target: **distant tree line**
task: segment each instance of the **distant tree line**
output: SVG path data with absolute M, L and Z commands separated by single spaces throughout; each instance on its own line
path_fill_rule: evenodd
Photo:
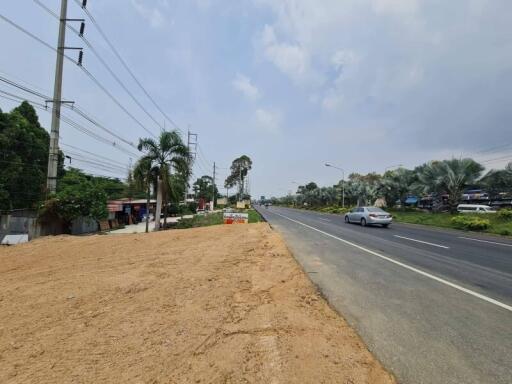
M 332 205 L 341 205 L 343 183 L 345 191 L 345 202 L 347 206 L 365 205 L 372 204 L 379 198 L 384 198 L 388 206 L 403 205 L 407 197 L 411 195 L 422 196 L 429 195 L 439 204 L 442 196 L 447 196 L 446 206 L 453 212 L 459 203 L 466 188 L 481 188 L 493 196 L 503 192 L 512 193 L 512 162 L 500 170 L 491 170 L 483 175 L 484 167 L 471 158 L 436 161 L 430 161 L 411 170 L 403 168 L 388 171 L 383 174 L 371 173 L 364 175 L 352 173 L 344 183 L 340 180 L 336 185 L 325 187 L 319 187 L 313 182 L 298 187 L 296 194 L 274 199 L 275 203 L 293 205 L 318 207 Z

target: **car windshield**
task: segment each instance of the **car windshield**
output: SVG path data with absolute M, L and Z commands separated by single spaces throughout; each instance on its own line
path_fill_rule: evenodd
M 366 209 L 370 212 L 379 213 L 385 213 L 385 211 L 384 211 L 380 208 L 374 207 L 370 207 Z

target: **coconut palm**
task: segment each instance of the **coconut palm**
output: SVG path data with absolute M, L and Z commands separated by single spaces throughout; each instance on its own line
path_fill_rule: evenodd
M 455 212 L 461 198 L 465 186 L 473 184 L 480 176 L 483 170 L 483 166 L 471 159 L 467 158 L 465 159 L 455 159 L 439 161 L 433 161 L 426 164 L 418 175 L 419 182 L 423 187 L 424 192 L 429 193 L 429 192 L 446 193 L 449 195 L 448 200 L 448 204 L 451 212 Z
M 139 140 L 138 150 L 144 150 L 146 153 L 141 160 L 151 163 L 151 169 L 155 169 L 157 177 L 156 178 L 157 204 L 155 215 L 155 230 L 159 230 L 160 226 L 160 218 L 162 207 L 162 200 L 167 198 L 172 188 L 171 172 L 182 175 L 188 179 L 190 175 L 191 156 L 188 148 L 183 142 L 178 132 L 174 131 L 166 131 L 162 132 L 157 140 L 150 138 L 144 138 Z
M 155 184 L 156 179 L 157 177 L 158 169 L 153 167 L 151 159 L 143 156 L 136 164 L 133 171 L 133 177 L 137 187 L 141 189 L 146 191 L 147 199 L 146 210 L 147 208 L 146 217 L 146 234 L 149 230 L 149 211 L 151 191 L 151 185 Z

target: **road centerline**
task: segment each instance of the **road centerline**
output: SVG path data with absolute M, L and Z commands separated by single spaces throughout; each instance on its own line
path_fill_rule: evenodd
M 331 234 L 299 221 L 278 213 L 276 211 L 271 213 L 315 231 L 358 249 L 387 261 L 416 273 L 450 287 L 497 306 L 512 312 L 512 306 L 506 304 L 492 298 L 466 288 L 434 275 L 414 267 L 378 253 L 354 243 Z
M 420 240 L 415 239 L 398 235 L 394 235 L 394 237 L 395 237 L 411 241 L 429 245 L 445 249 L 450 249 L 450 247 L 437 244 Z
M 512 244 L 509 244 L 497 242 L 485 240 L 472 238 L 459 236 L 458 238 L 468 240 L 480 242 L 492 244 L 504 246 L 508 247 L 512 247 Z

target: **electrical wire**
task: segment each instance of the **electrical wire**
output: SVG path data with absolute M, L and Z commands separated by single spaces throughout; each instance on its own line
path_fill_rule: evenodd
M 137 99 L 116 74 L 93 46 L 84 36 L 80 34 L 80 31 L 75 28 L 67 23 L 66 22 L 66 27 L 77 34 L 84 42 L 91 51 L 107 70 L 116 81 L 147 116 L 163 131 L 164 129 L 163 127 L 147 110 Z M 40 1 L 38 0 L 33 0 L 34 2 L 58 20 L 61 18 L 54 12 Z
M 134 143 L 122 137 L 118 134 L 111 130 L 107 128 L 102 124 L 88 114 L 81 108 L 76 105 L 70 106 L 72 105 L 64 104 L 65 107 L 73 111 L 81 116 L 99 128 L 110 134 L 110 135 L 114 137 L 137 150 L 137 148 Z M 39 92 L 33 90 L 20 84 L 6 78 L 0 75 L 0 81 L 4 82 L 12 86 L 22 90 L 26 92 L 39 97 L 46 101 L 51 99 L 49 96 Z M 36 103 L 38 102 L 31 101 L 31 103 Z M 46 108 L 46 105 L 42 106 Z
M 115 163 L 124 167 L 127 165 L 125 164 L 112 159 L 99 155 L 69 144 L 64 143 L 60 143 L 61 146 L 67 147 L 83 152 L 110 162 Z
M 63 150 L 65 156 L 71 158 L 71 161 L 76 159 L 77 160 L 81 160 L 89 162 L 89 163 L 99 165 L 99 166 L 111 168 L 113 170 L 121 171 L 125 172 L 124 171 L 128 172 L 129 170 L 128 166 L 124 165 L 119 165 L 111 163 L 108 163 L 103 160 L 99 159 L 91 158 L 79 153 L 74 152 L 69 150 Z
M 134 81 L 141 89 L 148 98 L 164 117 L 180 132 L 184 135 L 184 132 L 180 128 L 162 109 L 134 74 L 120 54 L 115 47 L 111 42 L 99 24 L 94 17 L 87 8 L 83 7 L 82 3 L 78 0 L 75 0 L 78 6 L 80 6 L 87 15 L 98 31 L 112 51 L 117 58 L 125 69 L 130 75 Z
M 61 54 L 62 56 L 78 66 L 105 94 L 137 124 L 152 136 L 156 138 L 156 136 L 148 129 L 136 118 L 129 112 L 127 108 L 122 105 L 112 94 L 107 88 L 102 85 L 97 78 L 78 62 L 59 50 L 53 47 L 27 30 L 12 21 L 1 14 L 0 13 L 0 18 L 8 23 L 20 31 L 24 33 L 58 54 Z

